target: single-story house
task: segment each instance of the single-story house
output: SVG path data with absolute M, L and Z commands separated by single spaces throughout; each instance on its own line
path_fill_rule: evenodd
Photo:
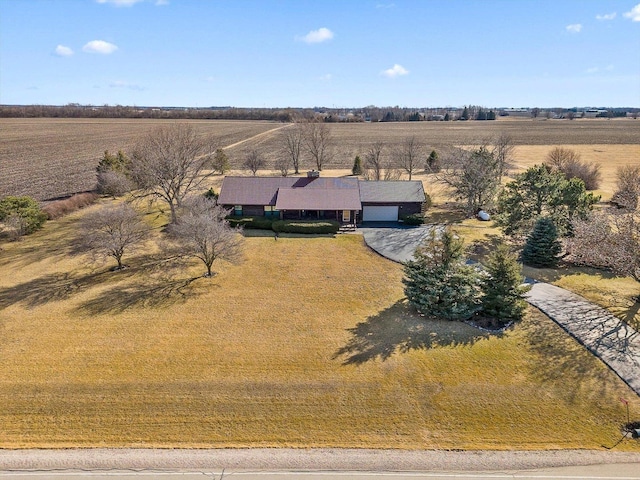
M 247 177 L 229 176 L 224 178 L 218 200 L 219 204 L 232 210 L 234 215 L 276 217 L 282 219 L 322 219 L 335 220 L 347 224 L 353 224 L 365 221 L 397 221 L 404 216 L 421 212 L 426 198 L 421 181 L 362 181 L 354 177 L 319 177 L 315 171 L 306 177 Z

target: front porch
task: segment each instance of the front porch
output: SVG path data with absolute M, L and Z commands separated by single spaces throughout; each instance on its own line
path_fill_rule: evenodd
M 354 229 L 359 220 L 360 210 L 280 210 L 280 219 L 287 220 L 333 220 L 337 221 L 342 225 L 353 225 Z

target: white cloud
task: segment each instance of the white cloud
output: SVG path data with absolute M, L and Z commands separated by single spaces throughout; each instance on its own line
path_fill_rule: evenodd
M 610 64 L 603 68 L 597 67 L 592 67 L 585 70 L 586 73 L 591 74 L 597 73 L 600 72 L 609 72 L 614 70 L 614 65 Z
M 111 43 L 101 40 L 93 40 L 84 45 L 82 49 L 84 52 L 89 53 L 110 54 L 118 50 L 117 46 Z
M 74 52 L 73 51 L 70 47 L 65 46 L 61 45 L 58 45 L 55 50 L 55 54 L 59 56 L 72 56 Z
M 582 28 L 582 25 L 580 24 L 571 24 L 566 26 L 566 30 L 571 33 L 577 33 L 581 32 Z
M 307 43 L 319 43 L 330 40 L 334 37 L 334 33 L 327 28 L 323 27 L 316 30 L 311 30 L 308 34 L 301 38 L 301 40 Z
M 321 76 L 320 79 L 320 80 L 325 81 L 331 81 L 333 77 L 332 78 L 332 74 L 328 73 L 326 74 Z
M 155 5 L 158 6 L 164 6 L 169 4 L 169 1 L 167 0 L 156 0 Z
M 616 12 L 612 12 L 612 13 L 605 14 L 599 15 L 601 14 L 596 15 L 596 17 L 595 18 L 600 21 L 605 21 L 612 20 L 616 18 L 617 14 Z
M 108 87 L 115 88 L 123 88 L 141 91 L 139 90 L 144 90 L 144 87 L 143 87 L 139 85 L 119 80 L 110 83 Z
M 395 3 L 391 3 L 385 4 L 379 3 L 377 4 L 376 5 L 376 9 L 386 9 L 393 8 L 396 6 Z
M 111 4 L 118 7 L 130 7 L 137 3 L 138 3 L 144 0 L 95 0 L 98 2 L 96 3 L 105 4 Z
M 624 13 L 624 17 L 629 18 L 633 21 L 636 22 L 640 22 L 640 4 L 636 4 L 629 12 Z
M 393 67 L 388 69 L 381 72 L 381 75 L 385 76 L 389 78 L 394 78 L 400 76 L 406 75 L 410 72 L 402 66 L 398 64 L 394 64 L 394 66 Z

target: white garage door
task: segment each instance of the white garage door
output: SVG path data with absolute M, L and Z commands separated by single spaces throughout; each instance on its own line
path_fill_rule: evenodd
M 363 221 L 398 221 L 398 206 L 363 206 Z

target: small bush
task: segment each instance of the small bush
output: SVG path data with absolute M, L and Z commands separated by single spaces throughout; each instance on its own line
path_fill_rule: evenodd
M 407 215 L 402 217 L 403 223 L 406 225 L 419 225 L 424 224 L 424 218 L 422 214 L 410 214 L 412 215 Z
M 43 210 L 46 214 L 48 219 L 56 219 L 92 204 L 100 197 L 94 193 L 80 193 L 65 199 L 54 201 L 46 205 Z
M 28 235 L 41 228 L 45 223 L 47 216 L 42 210 L 38 202 L 33 198 L 26 196 L 17 197 L 13 196 L 8 196 L 0 200 L 0 222 L 3 222 L 8 229 L 11 237 L 16 239 L 24 235 Z
M 212 187 L 204 193 L 205 198 L 217 202 L 218 198 L 219 198 L 219 194 L 214 191 L 213 187 Z
M 279 220 L 273 222 L 273 231 L 280 233 L 318 234 L 333 234 L 337 233 L 340 227 L 340 223 L 336 221 L 297 221 Z
M 270 218 L 258 216 L 245 216 L 241 217 L 237 216 L 230 216 L 226 218 L 229 222 L 230 226 L 235 227 L 240 226 L 246 229 L 271 230 L 274 220 Z

